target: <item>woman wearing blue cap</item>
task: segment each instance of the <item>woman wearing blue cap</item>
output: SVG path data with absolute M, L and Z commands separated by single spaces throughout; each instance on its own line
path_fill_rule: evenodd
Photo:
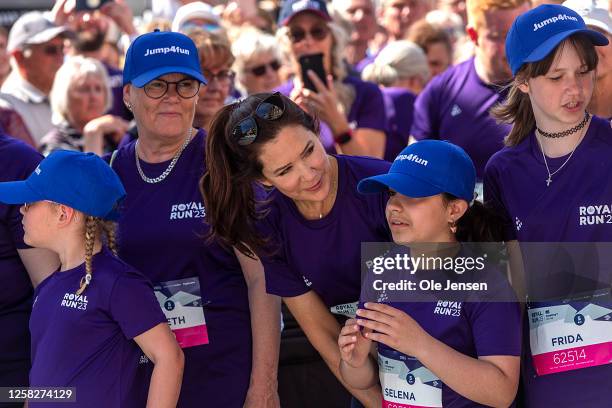
M 384 303 L 361 298 L 367 302 L 357 312 L 357 320 L 349 320 L 342 330 L 338 342 L 342 358 L 340 370 L 345 381 L 356 388 L 366 388 L 381 381 L 383 407 L 441 407 L 510 406 L 515 398 L 519 378 L 520 344 L 520 310 L 508 283 L 496 267 L 485 263 L 480 273 L 469 273 L 456 270 L 459 281 L 488 282 L 487 289 L 478 294 L 467 297 L 459 293 L 440 292 L 431 297 L 424 287 L 402 298 L 384 291 Z M 428 257 L 447 256 L 459 258 L 476 253 L 458 243 L 494 241 L 499 239 L 500 231 L 490 214 L 481 203 L 473 199 L 476 173 L 472 161 L 462 149 L 447 141 L 421 141 L 404 149 L 398 156 L 387 174 L 366 178 L 359 183 L 358 190 L 362 193 L 388 192 L 390 197 L 386 207 L 386 217 L 395 243 L 427 253 Z M 432 267 L 417 272 L 412 276 L 427 280 L 450 276 Z M 373 345 L 377 345 L 378 361 L 370 355 Z M 387 271 L 377 277 L 385 279 Z
M 124 73 L 124 100 L 134 115 L 138 131 L 138 139 L 120 148 L 112 158 L 111 165 L 124 184 L 128 193 L 118 227 L 120 257 L 144 272 L 153 283 L 157 298 L 185 355 L 185 369 L 179 402 L 179 407 L 278 407 L 278 398 L 276 389 L 280 323 L 280 302 L 277 297 L 267 295 L 261 264 L 244 256 L 237 256 L 231 248 L 206 239 L 209 227 L 203 220 L 208 210 L 204 205 L 198 187 L 199 180 L 205 171 L 205 130 L 192 127 L 201 84 L 206 84 L 195 43 L 184 34 L 169 32 L 155 32 L 138 36 L 127 51 Z
M 0 183 L 0 201 L 11 204 L 23 203 L 24 242 L 30 246 L 47 249 L 57 254 L 61 262 L 60 269 L 47 278 L 36 288 L 30 324 L 32 347 L 31 387 L 73 387 L 78 405 L 92 407 L 123 407 L 148 406 L 173 407 L 178 398 L 183 367 L 183 356 L 155 299 L 150 282 L 137 271 L 117 258 L 112 220 L 116 219 L 118 202 L 126 195 L 122 184 L 107 164 L 92 153 L 58 151 L 42 161 L 26 181 Z M 155 365 L 149 386 L 141 363 L 150 359 Z
M 587 28 L 582 18 L 570 8 L 554 5 L 543 5 L 517 17 L 506 39 L 506 54 L 514 76 L 508 98 L 496 111 L 497 116 L 512 125 L 505 148 L 492 157 L 486 167 L 484 182 L 485 202 L 505 219 L 505 240 L 519 240 L 527 268 L 535 258 L 526 256 L 535 246 L 524 242 L 612 242 L 612 227 L 609 218 L 612 188 L 607 176 L 612 172 L 612 131 L 609 121 L 593 116 L 586 110 L 593 93 L 598 56 L 595 47 L 609 44 L 605 36 Z M 575 263 L 578 273 L 561 274 L 571 263 L 553 267 L 550 259 L 542 268 L 530 268 L 526 274 L 517 273 L 514 280 L 520 282 L 529 300 L 527 307 L 526 343 L 523 367 L 523 378 L 527 406 L 594 407 L 607 403 L 612 382 L 612 324 L 603 318 L 612 311 L 612 303 L 602 300 L 576 299 L 577 292 L 609 291 L 612 278 L 609 268 L 589 268 L 583 263 Z M 540 318 L 549 315 L 552 309 L 566 316 L 563 320 Z

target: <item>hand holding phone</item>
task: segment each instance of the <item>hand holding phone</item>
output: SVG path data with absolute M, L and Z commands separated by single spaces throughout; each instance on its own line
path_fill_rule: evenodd
M 315 85 L 308 75 L 309 70 L 314 72 L 323 84 L 327 84 L 326 73 L 323 64 L 323 53 L 318 53 L 314 54 L 304 55 L 299 57 L 299 61 L 301 70 L 302 81 L 304 85 L 304 88 L 317 92 L 317 89 Z
M 83 11 L 94 10 L 98 9 L 104 5 L 104 4 L 109 2 L 113 0 L 76 0 L 75 12 L 76 11 Z

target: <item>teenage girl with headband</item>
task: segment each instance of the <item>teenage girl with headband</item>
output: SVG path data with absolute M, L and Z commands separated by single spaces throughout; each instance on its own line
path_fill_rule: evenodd
M 484 181 L 485 203 L 496 211 L 505 221 L 505 240 L 524 242 L 612 242 L 612 224 L 598 221 L 597 214 L 585 211 L 598 208 L 605 211 L 612 201 L 612 183 L 607 179 L 612 172 L 612 131 L 609 121 L 591 115 L 586 110 L 593 93 L 598 56 L 595 47 L 608 44 L 607 38 L 598 32 L 587 28 L 581 16 L 569 8 L 556 5 L 542 5 L 523 14 L 516 19 L 506 39 L 506 54 L 514 76 L 507 100 L 496 111 L 497 116 L 513 126 L 505 141 L 506 147 L 492 157 L 486 167 Z M 517 274 L 517 281 L 529 280 L 526 294 L 531 301 L 527 310 L 530 329 L 525 324 L 525 360 L 522 365 L 526 407 L 593 407 L 607 404 L 612 383 L 612 324 L 601 317 L 612 312 L 611 303 L 574 303 L 563 287 L 578 275 L 560 277 L 554 267 L 531 269 L 527 275 Z M 580 276 L 595 283 L 588 290 L 610 287 L 610 270 L 601 269 L 596 276 L 581 264 Z M 571 299 L 564 304 L 549 303 L 539 306 L 533 303 L 536 288 L 546 289 L 551 296 Z M 566 319 L 539 323 L 531 317 L 545 316 L 551 310 L 558 310 Z M 557 340 L 569 334 L 582 339 L 578 344 Z M 535 246 L 521 245 L 524 258 L 527 249 Z
M 440 297 L 421 297 L 425 292 L 412 292 L 407 302 L 396 298 L 384 303 L 367 301 L 357 312 L 357 320 L 348 320 L 338 340 L 341 356 L 340 371 L 344 380 L 355 388 L 368 388 L 381 381 L 383 407 L 441 407 L 510 406 L 515 398 L 519 380 L 520 344 L 520 310 L 509 285 L 499 270 L 489 264 L 478 278 L 490 281 L 487 291 L 468 298 L 460 297 L 452 305 L 452 313 L 439 313 Z M 476 173 L 472 160 L 461 148 L 446 141 L 428 140 L 409 145 L 397 157 L 388 173 L 364 179 L 357 185 L 360 193 L 388 192 L 390 197 L 386 207 L 386 217 L 395 243 L 412 248 L 417 244 L 432 254 L 445 246 L 448 254 L 471 253 L 470 249 L 457 243 L 497 241 L 500 232 L 491 216 L 480 202 L 474 200 Z M 416 276 L 426 280 L 436 276 L 439 270 L 416 271 Z M 378 355 L 378 363 L 370 353 L 375 350 Z
M 92 153 L 58 151 L 45 158 L 25 181 L 0 183 L 0 201 L 9 204 L 22 204 L 24 242 L 33 247 L 45 248 L 59 255 L 60 269 L 47 278 L 36 288 L 30 324 L 32 347 L 31 387 L 74 387 L 77 405 L 91 407 L 133 407 L 142 406 L 153 407 L 175 407 L 178 398 L 183 368 L 183 355 L 170 330 L 155 298 L 151 284 L 138 272 L 117 258 L 112 220 L 117 218 L 117 206 L 126 193 L 117 176 L 104 161 Z M 143 364 L 150 359 L 155 364 L 149 387 Z

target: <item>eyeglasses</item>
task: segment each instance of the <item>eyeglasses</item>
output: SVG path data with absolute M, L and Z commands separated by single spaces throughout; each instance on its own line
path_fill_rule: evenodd
M 266 64 L 262 64 L 254 67 L 248 70 L 255 76 L 260 77 L 266 74 L 268 65 L 274 72 L 275 72 L 279 70 L 281 65 L 278 60 L 274 60 Z
M 216 74 L 209 70 L 203 69 L 204 76 L 208 81 L 210 83 L 216 80 L 221 84 L 224 85 L 230 84 L 234 80 L 235 76 L 234 72 L 230 70 L 223 70 L 216 73 Z
M 38 201 L 25 203 L 23 205 L 24 212 L 30 211 L 28 210 L 34 205 L 42 201 L 50 203 L 54 205 L 59 205 L 59 204 L 53 201 L 47 200 L 42 200 Z
M 200 86 L 200 82 L 194 79 L 187 78 L 182 80 L 173 82 L 160 79 L 156 79 L 151 81 L 144 86 L 144 91 L 147 96 L 153 99 L 158 99 L 163 97 L 169 91 L 169 85 L 173 84 L 175 85 L 177 94 L 184 99 L 189 99 L 193 97 L 198 93 Z
M 325 26 L 321 26 L 312 27 L 310 31 L 304 30 L 300 28 L 296 28 L 290 29 L 289 34 L 290 39 L 294 43 L 298 43 L 304 40 L 307 34 L 312 38 L 317 41 L 321 41 L 325 39 L 329 33 L 329 29 Z
M 267 121 L 273 121 L 279 119 L 283 114 L 285 109 L 285 105 L 280 93 L 276 92 L 260 102 L 254 112 L 239 122 L 234 128 L 232 132 L 232 137 L 237 140 L 238 145 L 245 146 L 251 144 L 256 139 L 258 132 L 258 127 L 255 118 Z

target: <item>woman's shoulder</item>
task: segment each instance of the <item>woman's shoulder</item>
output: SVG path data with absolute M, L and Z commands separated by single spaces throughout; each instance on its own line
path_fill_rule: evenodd
M 376 175 L 387 173 L 392 163 L 387 162 L 387 161 L 371 157 L 361 156 L 335 155 L 338 162 L 338 167 L 341 172 L 351 176 L 357 182 L 364 178 Z
M 608 146 L 612 146 L 612 121 L 597 116 L 593 116 L 591 126 L 595 133 L 596 140 Z
M 342 82 L 346 85 L 350 85 L 355 89 L 355 93 L 358 95 L 362 94 L 367 95 L 382 95 L 380 88 L 375 83 L 363 80 L 355 76 L 347 76 Z
M 524 166 L 520 163 L 524 160 L 524 154 L 530 154 L 532 131 L 527 137 L 525 137 L 517 146 L 506 146 L 492 155 L 485 167 L 485 173 L 487 173 L 494 170 L 503 171 L 510 169 L 514 166 Z
M 22 178 L 29 176 L 43 158 L 41 154 L 32 147 L 21 141 L 6 135 L 0 133 L 0 161 L 3 165 L 3 170 L 0 176 L 0 181 L 11 181 L 11 179 Z

